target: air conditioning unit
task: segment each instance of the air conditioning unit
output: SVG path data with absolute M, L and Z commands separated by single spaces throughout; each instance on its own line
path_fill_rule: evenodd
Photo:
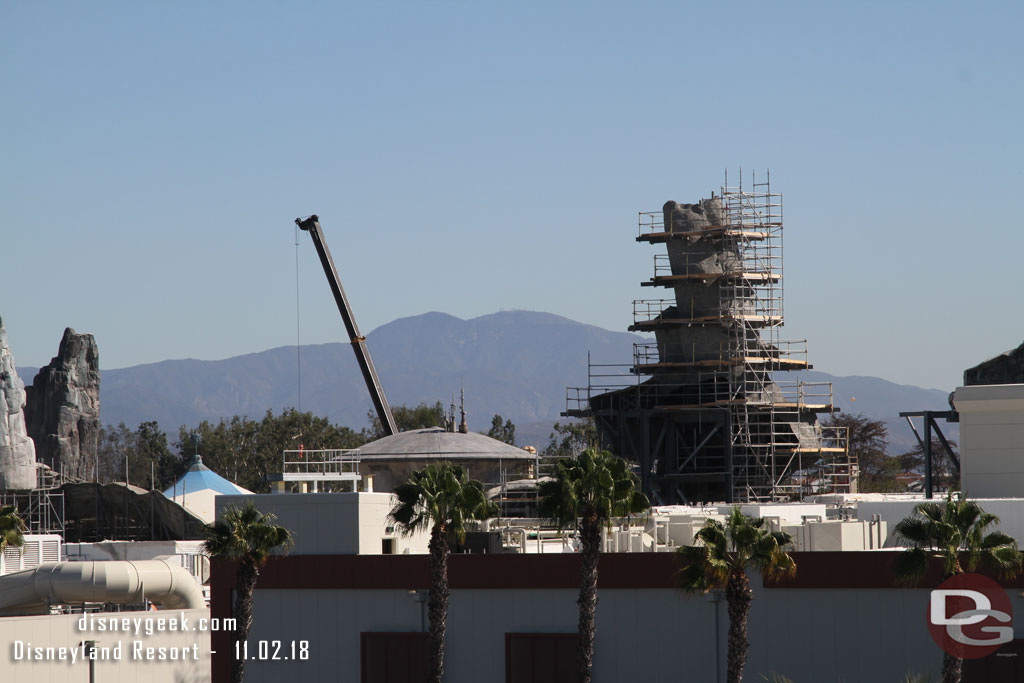
M 62 558 L 62 537 L 55 534 L 26 534 L 24 538 L 24 544 L 20 547 L 7 546 L 0 558 L 0 575 L 32 569 L 45 562 L 59 562 Z

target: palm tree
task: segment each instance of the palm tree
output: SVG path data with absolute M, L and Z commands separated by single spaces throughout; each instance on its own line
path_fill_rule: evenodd
M 964 567 L 971 572 L 981 562 L 996 570 L 1004 577 L 1013 577 L 1021 571 L 1022 559 L 1015 540 L 1002 532 L 985 532 L 1000 521 L 996 516 L 983 511 L 979 505 L 962 497 L 954 499 L 950 491 L 944 503 L 926 502 L 916 505 L 913 514 L 899 522 L 895 528 L 896 535 L 910 543 L 911 547 L 896 557 L 893 567 L 898 580 L 910 585 L 917 585 L 924 576 L 931 558 L 941 559 L 943 568 L 942 581 L 964 572 Z M 944 652 L 942 672 L 943 683 L 960 683 L 963 659 Z
M 591 678 L 597 597 L 598 562 L 600 555 L 603 528 L 614 519 L 645 512 L 650 506 L 648 499 L 637 487 L 637 477 L 630 471 L 626 461 L 606 451 L 589 448 L 575 456 L 557 460 L 553 479 L 540 484 L 540 515 L 557 523 L 560 529 L 571 527 L 577 529 L 581 545 L 581 575 L 578 601 L 579 611 L 577 656 L 577 683 L 590 683 Z
M 286 553 L 293 543 L 292 534 L 287 528 L 273 524 L 277 518 L 272 514 L 263 514 L 250 502 L 240 508 L 230 508 L 225 511 L 221 520 L 205 527 L 205 539 L 202 550 L 211 557 L 239 562 L 236 577 L 236 596 L 233 615 L 237 620 L 237 629 L 235 633 L 236 655 L 241 644 L 246 642 L 253 620 L 253 595 L 260 568 L 274 549 L 282 548 Z M 243 679 L 245 658 L 237 655 L 232 662 L 232 683 L 241 683 Z
M 727 668 L 727 683 L 741 683 L 748 652 L 747 625 L 753 594 L 747 574 L 748 567 L 755 569 L 768 579 L 795 575 L 796 564 L 784 547 L 791 543 L 791 537 L 783 532 L 773 532 L 766 525 L 765 520 L 744 515 L 738 507 L 734 507 L 724 523 L 709 518 L 694 537 L 701 545 L 683 546 L 676 551 L 682 566 L 677 575 L 677 585 L 685 591 L 706 593 L 712 590 L 724 590 L 728 608 L 729 622 Z
M 450 595 L 447 569 L 451 538 L 464 541 L 467 521 L 473 519 L 485 519 L 497 513 L 497 507 L 488 501 L 481 482 L 469 479 L 466 468 L 446 462 L 428 464 L 424 469 L 412 473 L 407 481 L 394 489 L 397 500 L 389 516 L 403 536 L 430 528 L 429 552 L 430 556 L 431 578 L 428 600 L 428 610 L 431 648 L 430 659 L 430 683 L 441 683 L 444 672 L 445 636 L 448 604 Z
M 24 533 L 26 529 L 25 523 L 17 513 L 15 506 L 0 506 L 0 555 L 7 546 L 18 547 L 22 546 L 24 542 Z

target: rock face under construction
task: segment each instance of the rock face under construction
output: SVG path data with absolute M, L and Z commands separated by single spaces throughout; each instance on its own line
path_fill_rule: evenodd
M 67 327 L 61 341 L 58 353 L 46 367 L 40 369 L 31 386 L 27 388 L 26 421 L 28 432 L 36 444 L 36 453 L 38 460 L 61 474 L 65 480 L 83 480 L 92 475 L 97 450 L 100 425 L 100 376 L 97 345 L 92 334 L 79 334 Z
M 27 433 L 23 409 L 25 405 L 25 389 L 23 381 L 18 377 L 13 356 L 7 342 L 6 332 L 0 319 L 0 489 L 33 489 L 36 485 L 36 455 L 33 442 Z
M 978 365 L 964 371 L 964 386 L 979 385 L 1024 383 L 1024 342 L 1016 348 L 1001 354 Z
M 667 202 L 660 212 L 640 213 L 637 241 L 665 245 L 667 253 L 654 256 L 654 276 L 641 285 L 671 290 L 671 298 L 634 300 L 634 321 L 629 330 L 654 333 L 655 342 L 635 345 L 633 363 L 620 373 L 607 366 L 591 366 L 589 387 L 570 389 L 566 416 L 592 417 L 607 448 L 639 463 L 644 489 L 657 503 L 674 503 L 710 500 L 743 501 L 789 499 L 820 491 L 848 492 L 856 489 L 856 465 L 848 459 L 845 435 L 821 426 L 816 415 L 833 410 L 830 383 L 811 384 L 781 379 L 786 371 L 809 368 L 805 341 L 781 341 L 778 334 L 783 322 L 781 195 L 771 193 L 767 182 L 750 188 L 724 186 L 720 194 L 693 204 Z

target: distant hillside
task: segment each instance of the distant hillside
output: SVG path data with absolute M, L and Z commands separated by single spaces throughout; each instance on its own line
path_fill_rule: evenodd
M 476 431 L 486 430 L 496 412 L 518 423 L 553 421 L 564 408 L 566 385 L 587 385 L 587 350 L 595 362 L 620 362 L 632 358 L 632 343 L 646 339 L 635 334 L 612 332 L 547 313 L 511 311 L 464 320 L 439 312 L 399 319 L 375 329 L 366 340 L 390 403 L 397 405 L 442 400 L 446 406 L 464 385 L 470 425 Z M 176 360 L 103 372 L 101 387 L 103 423 L 137 425 L 141 420 L 156 419 L 173 438 L 179 425 L 245 414 L 255 418 L 267 411 L 298 405 L 295 347 L 284 347 L 218 361 Z M 372 406 L 349 343 L 343 343 L 302 346 L 302 409 L 324 415 L 336 422 L 358 428 L 364 426 Z
M 790 374 L 806 382 L 832 382 L 834 405 L 844 413 L 865 415 L 870 418 L 885 421 L 889 435 L 889 454 L 898 454 L 911 449 L 916 445 L 916 440 L 905 418 L 898 417 L 900 412 L 931 410 L 945 411 L 950 409 L 948 400 L 949 392 L 935 389 L 924 389 L 914 386 L 896 384 L 880 378 L 867 376 L 850 376 L 840 377 L 813 370 Z M 959 425 L 940 421 L 939 425 L 946 437 L 959 441 Z M 921 421 L 917 418 L 916 423 L 920 433 Z
M 396 320 L 373 331 L 366 339 L 390 402 L 396 405 L 442 400 L 445 404 L 465 386 L 470 427 L 476 431 L 486 430 L 496 412 L 517 424 L 520 444 L 545 445 L 553 423 L 565 406 L 565 387 L 587 385 L 587 351 L 595 363 L 626 363 L 632 359 L 632 344 L 649 339 L 635 334 L 609 331 L 546 313 L 511 310 L 467 320 L 436 312 Z M 133 428 L 145 420 L 157 420 L 173 441 L 180 426 L 237 415 L 259 418 L 264 412 L 298 405 L 295 347 L 283 347 L 218 361 L 174 360 L 103 372 L 101 386 L 102 421 L 106 424 L 124 422 Z M 348 343 L 302 346 L 302 408 L 357 429 L 367 424 L 366 416 L 372 405 Z M 914 437 L 898 413 L 903 411 L 947 408 L 947 392 L 895 384 L 876 377 L 835 377 L 819 371 L 788 374 L 789 379 L 833 382 L 836 405 L 844 411 L 884 420 L 889 428 L 892 454 L 912 448 Z M 37 369 L 24 367 L 18 373 L 29 384 Z M 956 429 L 945 432 L 954 440 L 959 435 Z

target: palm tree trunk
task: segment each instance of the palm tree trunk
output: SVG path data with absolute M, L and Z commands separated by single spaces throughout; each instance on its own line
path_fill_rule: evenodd
M 246 642 L 253 620 L 253 595 L 259 572 L 256 562 L 245 557 L 241 562 L 237 574 L 236 598 L 234 609 L 234 616 L 237 621 L 235 636 L 236 646 L 235 653 L 240 653 L 241 649 L 238 645 Z M 231 677 L 233 683 L 242 683 L 244 676 L 245 659 L 241 656 L 233 658 Z
M 962 671 L 963 660 L 949 653 L 944 653 L 942 669 L 942 679 L 943 683 L 961 683 Z M 938 586 L 950 578 L 964 573 L 960 563 L 959 554 L 957 554 L 954 560 L 953 572 L 943 577 Z
M 961 683 L 963 659 L 945 652 L 943 659 L 942 676 L 943 683 Z
M 580 528 L 581 542 L 581 575 L 578 601 L 579 611 L 577 659 L 577 683 L 591 683 L 593 647 L 595 635 L 595 617 L 598 598 L 597 591 L 598 567 L 601 539 L 601 528 L 594 514 L 582 519 Z
M 449 552 L 449 547 L 447 533 L 436 525 L 432 530 L 429 545 L 429 551 L 431 560 L 431 584 L 428 601 L 429 626 L 431 647 L 430 660 L 430 683 L 441 683 L 444 673 L 445 639 L 447 612 L 450 593 L 448 583 L 447 567 Z
M 747 639 L 747 623 L 752 600 L 752 591 L 746 574 L 742 569 L 731 574 L 726 589 L 726 596 L 729 618 L 728 644 L 727 683 L 741 683 L 746 662 L 749 643 Z

